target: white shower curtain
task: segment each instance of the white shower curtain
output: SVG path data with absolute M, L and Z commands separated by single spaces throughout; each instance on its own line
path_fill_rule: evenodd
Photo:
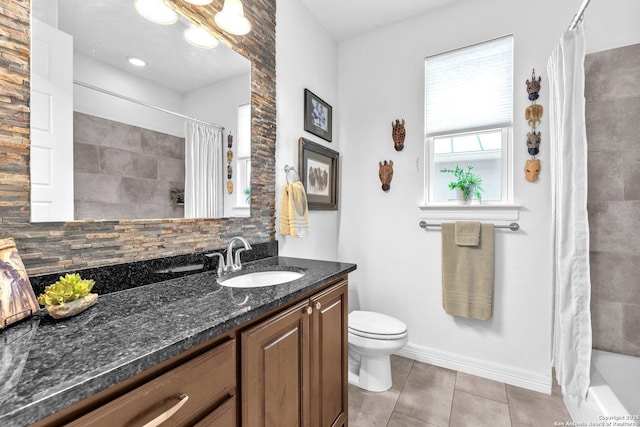
M 587 146 L 585 121 L 584 72 L 585 44 L 583 28 L 580 24 L 575 30 L 564 33 L 548 61 L 547 70 L 549 77 L 550 105 L 550 135 L 552 183 L 552 218 L 554 285 L 554 309 L 552 362 L 556 370 L 556 377 L 564 395 L 580 398 L 585 398 L 590 382 L 590 363 L 592 346 L 590 306 L 589 229 L 587 213 Z
M 222 130 L 196 122 L 186 122 L 185 127 L 185 218 L 215 218 L 223 216 L 223 199 L 224 195 L 223 182 L 223 162 L 222 155 L 223 151 Z

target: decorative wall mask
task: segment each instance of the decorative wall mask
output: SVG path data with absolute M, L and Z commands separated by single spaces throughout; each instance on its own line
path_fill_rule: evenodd
M 392 121 L 392 136 L 394 143 L 394 147 L 396 151 L 401 151 L 404 147 L 404 142 L 406 134 L 405 125 L 405 120 L 400 121 L 396 119 L 394 124 Z
M 393 177 L 393 161 L 386 162 L 386 160 L 383 162 L 379 162 L 379 177 L 382 184 L 382 190 L 386 192 L 390 190 L 390 183 Z
M 530 182 L 534 182 L 538 180 L 538 176 L 540 172 L 541 167 L 539 158 L 534 160 L 527 160 L 524 170 L 526 179 Z
M 536 134 L 535 130 L 532 134 L 530 131 L 527 135 L 527 141 L 528 153 L 533 156 L 537 155 L 539 152 L 539 147 L 541 139 L 541 132 L 537 132 Z
M 528 125 L 533 128 L 540 124 L 543 113 L 543 109 L 542 105 L 536 104 L 535 103 L 526 108 L 525 113 L 525 118 L 528 122 Z
M 526 83 L 528 95 L 529 100 L 533 101 L 537 100 L 539 96 L 539 92 L 541 87 L 540 82 L 541 84 L 541 78 L 540 76 L 536 82 L 535 78 L 535 71 L 532 76 L 532 81 L 526 80 Z
M 227 191 L 229 195 L 233 193 L 233 182 L 231 181 L 232 175 L 232 168 L 231 164 L 233 157 L 233 152 L 231 149 L 233 145 L 233 137 L 230 132 L 227 138 L 227 146 L 229 150 L 227 152 L 227 175 L 228 179 L 227 184 Z

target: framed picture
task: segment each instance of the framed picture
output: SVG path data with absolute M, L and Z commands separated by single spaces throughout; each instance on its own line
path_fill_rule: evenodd
M 304 90 L 304 130 L 330 142 L 332 141 L 332 107 L 307 89 Z
M 298 170 L 307 195 L 309 210 L 338 210 L 338 205 L 337 199 L 338 195 L 338 159 L 339 153 L 323 146 L 300 137 L 299 142 L 299 161 Z

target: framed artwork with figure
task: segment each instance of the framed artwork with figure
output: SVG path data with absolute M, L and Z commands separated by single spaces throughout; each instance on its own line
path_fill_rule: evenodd
M 299 161 L 298 170 L 307 195 L 309 210 L 338 210 L 338 161 L 339 153 L 326 147 L 300 137 L 299 142 Z
M 332 107 L 324 101 L 307 89 L 304 89 L 304 130 L 330 142 L 332 141 Z

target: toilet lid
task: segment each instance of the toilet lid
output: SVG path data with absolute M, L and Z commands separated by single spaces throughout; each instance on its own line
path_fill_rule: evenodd
M 372 335 L 387 336 L 395 336 L 405 334 L 407 330 L 406 325 L 398 319 L 384 314 L 367 311 L 352 311 L 348 317 L 348 325 L 350 330 L 357 334 L 368 336 Z

